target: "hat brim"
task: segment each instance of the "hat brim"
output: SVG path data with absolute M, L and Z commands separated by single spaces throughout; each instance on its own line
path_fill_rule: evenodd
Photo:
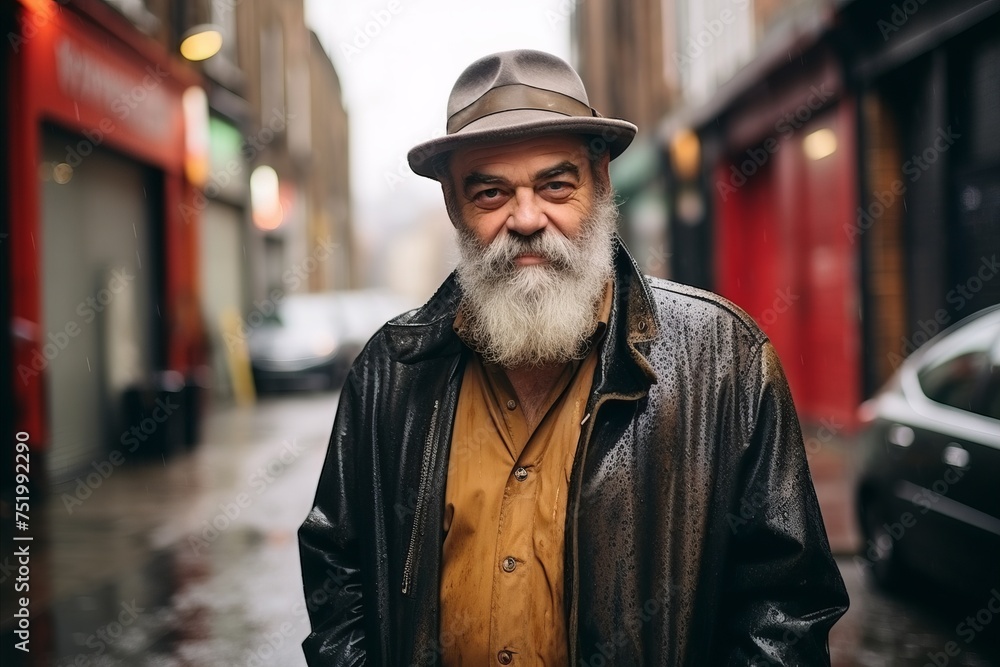
M 412 148 L 407 157 L 410 168 L 418 175 L 433 179 L 437 178 L 435 171 L 435 158 L 458 148 L 470 145 L 483 145 L 512 142 L 537 136 L 566 133 L 593 136 L 590 143 L 593 153 L 608 151 L 612 160 L 622 153 L 631 143 L 637 131 L 637 126 L 627 121 L 602 117 L 570 116 L 542 110 L 512 110 L 486 116 L 471 123 L 458 132 L 423 142 Z

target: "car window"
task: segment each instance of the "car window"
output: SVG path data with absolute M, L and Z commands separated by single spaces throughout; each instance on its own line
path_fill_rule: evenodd
M 977 351 L 963 354 L 923 370 L 919 374 L 920 385 L 926 396 L 934 401 L 967 411 L 974 411 L 976 398 L 985 379 L 985 374 L 988 368 L 988 354 L 984 351 Z
M 972 327 L 955 337 L 955 345 L 943 355 L 938 355 L 918 371 L 919 384 L 925 395 L 932 400 L 959 409 L 1000 419 L 998 403 L 1000 399 L 1000 380 L 994 350 L 999 332 L 992 326 Z
M 994 364 L 991 369 L 990 376 L 985 389 L 982 405 L 982 413 L 994 419 L 1000 420 L 1000 364 Z

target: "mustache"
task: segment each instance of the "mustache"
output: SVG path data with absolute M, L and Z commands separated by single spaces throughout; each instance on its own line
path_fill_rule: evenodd
M 507 274 L 515 269 L 515 261 L 519 256 L 528 254 L 540 257 L 547 261 L 551 267 L 557 270 L 568 270 L 573 267 L 574 249 L 570 240 L 547 228 L 529 236 L 506 232 L 501 234 L 488 245 L 482 248 L 482 261 L 490 270 L 499 274 Z

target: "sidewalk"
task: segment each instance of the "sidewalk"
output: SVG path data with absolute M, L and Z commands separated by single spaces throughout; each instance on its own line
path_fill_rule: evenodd
M 295 530 L 310 508 L 336 407 L 335 394 L 317 394 L 277 400 L 266 399 L 249 408 L 223 407 L 209 413 L 203 440 L 196 449 L 162 460 L 127 461 L 119 467 L 100 458 L 76 479 L 53 487 L 51 495 L 34 513 L 31 571 L 31 654 L 11 651 L 13 626 L 4 626 L 3 666 L 135 665 L 304 665 L 299 644 L 309 631 L 302 595 Z
M 816 427 L 803 424 L 803 431 L 809 465 L 833 554 L 840 556 L 856 554 L 861 542 L 860 534 L 855 511 L 855 488 L 856 470 L 854 462 L 855 444 L 850 437 L 836 437 L 823 442 L 816 435 Z

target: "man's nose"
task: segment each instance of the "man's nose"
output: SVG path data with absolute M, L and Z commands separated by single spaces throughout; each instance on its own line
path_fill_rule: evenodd
M 508 231 L 517 233 L 525 237 L 530 236 L 547 226 L 548 222 L 546 215 L 538 203 L 535 191 L 531 188 L 520 188 L 515 191 L 514 202 L 514 208 L 507 220 L 506 225 Z

